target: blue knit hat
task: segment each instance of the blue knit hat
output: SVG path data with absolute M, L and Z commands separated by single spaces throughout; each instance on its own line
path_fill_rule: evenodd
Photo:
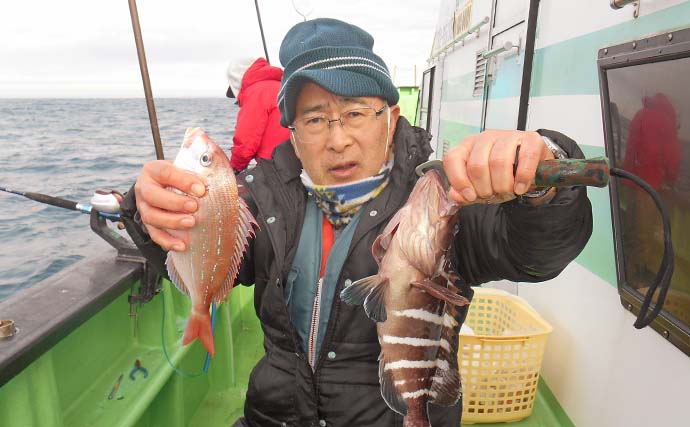
M 287 127 L 294 121 L 296 101 L 300 91 L 305 83 L 312 82 L 339 96 L 355 97 L 370 96 L 384 98 L 390 106 L 398 103 L 399 94 L 391 79 L 387 68 L 383 60 L 373 52 L 373 38 L 370 34 L 358 27 L 335 19 L 319 18 L 299 23 L 289 30 L 282 42 L 279 54 L 284 70 L 280 91 L 278 95 L 278 105 L 281 112 L 281 125 Z

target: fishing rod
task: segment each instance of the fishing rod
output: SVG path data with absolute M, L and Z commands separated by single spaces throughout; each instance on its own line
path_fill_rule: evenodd
M 109 192 L 101 190 L 97 190 L 89 203 L 82 203 L 40 193 L 19 191 L 5 187 L 0 187 L 0 191 L 22 196 L 31 200 L 58 207 L 83 213 L 88 214 L 95 210 L 99 215 L 112 221 L 120 221 L 119 207 L 120 209 L 119 201 L 115 195 L 123 196 L 119 193 L 114 191 Z
M 130 13 L 137 51 L 138 59 L 144 87 L 147 106 L 155 147 L 157 160 L 164 160 L 164 155 L 160 137 L 155 107 L 153 99 L 142 35 L 139 21 L 136 0 L 128 0 Z M 137 296 L 133 295 L 129 296 L 130 306 L 130 316 L 136 317 L 135 324 L 138 325 L 138 308 L 134 314 L 134 302 L 145 302 L 151 299 L 154 294 L 160 292 L 158 275 L 154 274 L 153 279 L 150 283 L 146 285 L 147 289 L 143 299 L 141 293 Z M 203 373 L 207 373 L 210 365 L 210 354 L 207 353 L 203 369 Z M 216 309 L 214 304 L 212 311 L 213 325 L 213 333 L 215 336 L 215 321 Z M 177 372 L 182 373 L 179 369 L 175 367 L 171 360 L 168 358 L 166 352 L 166 358 L 171 367 Z M 128 231 L 130 230 L 126 217 L 123 222 Z M 263 30 L 259 15 L 259 23 L 263 40 Z M 268 56 L 264 39 L 264 49 L 266 53 L 266 59 L 268 62 Z M 163 350 L 165 350 L 164 336 L 162 332 L 163 344 Z M 164 321 L 165 317 L 163 316 L 162 330 L 163 332 Z M 258 5 L 255 0 L 258 15 Z M 116 236 L 110 236 L 111 239 Z
M 270 64 L 269 56 L 268 54 L 266 42 L 263 29 L 261 17 L 258 2 L 258 0 L 254 0 L 258 22 L 260 30 L 265 56 L 266 61 Z
M 157 160 L 163 160 L 164 156 L 157 119 L 150 81 L 141 31 L 136 3 L 136 0 L 129 0 L 129 5 L 130 13 L 137 51 L 139 64 L 143 82 L 149 118 L 155 146 L 156 156 Z

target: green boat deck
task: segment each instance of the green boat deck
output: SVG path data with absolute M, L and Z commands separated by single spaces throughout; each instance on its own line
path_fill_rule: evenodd
M 228 303 L 219 307 L 216 331 L 216 353 L 207 375 L 191 377 L 175 372 L 166 359 L 161 338 L 165 336 L 165 346 L 171 362 L 181 371 L 192 374 L 201 372 L 206 354 L 199 342 L 181 348 L 180 340 L 189 310 L 189 299 L 165 282 L 163 292 L 140 308 L 138 322 L 129 317 L 128 291 L 74 331 L 0 389 L 0 425 L 9 427 L 146 426 L 187 426 L 228 427 L 241 415 L 250 371 L 263 352 L 263 336 L 253 308 L 253 287 L 239 287 L 233 290 Z M 548 389 L 542 381 L 533 415 L 510 426 L 573 426 Z M 137 372 L 133 381 L 129 376 L 137 358 L 148 371 L 148 378 Z M 120 375 L 122 379 L 116 392 L 108 399 Z M 135 335 L 135 322 L 139 326 Z

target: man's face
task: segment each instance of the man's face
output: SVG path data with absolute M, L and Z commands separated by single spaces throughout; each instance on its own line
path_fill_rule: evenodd
M 335 185 L 348 183 L 373 176 L 378 172 L 383 164 L 389 160 L 392 154 L 393 137 L 399 113 L 399 106 L 390 106 L 390 127 L 387 126 L 387 110 L 365 121 L 366 126 L 358 129 L 349 128 L 347 122 L 344 128 L 336 121 L 331 123 L 330 128 L 320 137 L 304 138 L 299 130 L 292 132 L 291 141 L 304 169 L 316 185 Z M 374 111 L 380 111 L 385 105 L 384 99 L 373 97 L 342 98 L 313 83 L 306 83 L 302 89 L 296 101 L 296 117 L 293 123 L 298 129 L 305 119 L 313 121 L 323 117 L 329 120 L 338 119 L 344 112 L 353 111 L 355 116 L 358 110 L 370 114 Z M 389 148 L 386 153 L 387 131 Z

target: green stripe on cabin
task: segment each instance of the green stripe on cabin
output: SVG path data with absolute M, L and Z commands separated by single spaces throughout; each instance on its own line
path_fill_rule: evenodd
M 561 42 L 535 51 L 533 66 L 531 89 L 530 93 L 532 97 L 539 96 L 599 94 L 597 55 L 599 49 L 604 47 L 618 44 L 637 38 L 646 37 L 658 33 L 660 28 L 684 28 L 690 26 L 690 3 L 683 3 L 646 16 Z

